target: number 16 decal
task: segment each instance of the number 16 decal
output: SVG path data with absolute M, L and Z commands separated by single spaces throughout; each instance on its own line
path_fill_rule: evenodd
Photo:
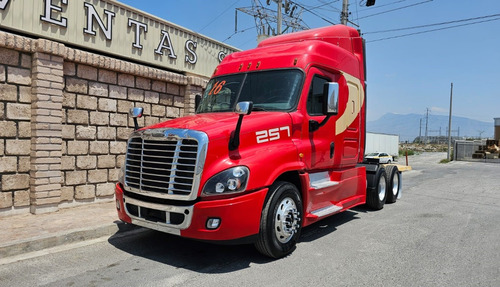
M 270 129 L 268 130 L 257 131 L 256 134 L 256 139 L 258 144 L 263 143 L 271 141 L 279 140 L 283 131 L 286 131 L 286 135 L 290 138 L 290 127 L 288 126 L 282 126 L 284 127 Z

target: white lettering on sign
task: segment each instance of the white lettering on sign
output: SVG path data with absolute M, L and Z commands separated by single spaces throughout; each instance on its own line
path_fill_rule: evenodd
M 162 38 L 157 49 L 156 48 L 155 53 L 160 55 L 164 55 L 163 51 L 161 50 L 166 49 L 170 51 L 168 52 L 170 52 L 168 56 L 171 58 L 176 59 L 177 57 L 175 54 L 170 37 L 167 31 L 161 30 Z M 165 41 L 167 41 L 167 45 L 165 45 Z
M 141 27 L 142 28 L 143 28 L 145 34 L 147 32 L 147 28 L 148 28 L 147 24 L 129 18 L 128 21 L 128 26 L 131 27 L 132 27 L 133 24 L 135 27 L 135 40 L 132 46 L 139 49 L 142 49 L 143 47 L 140 42 Z
M 154 62 L 158 65 L 183 71 L 187 69 L 191 72 L 210 75 L 214 69 L 202 67 L 197 64 L 198 59 L 202 59 L 210 65 L 216 65 L 227 55 L 235 50 L 221 43 L 217 44 L 201 35 L 195 34 L 177 27 L 173 27 L 168 23 L 145 14 L 140 11 L 134 11 L 117 2 L 109 0 L 18 0 L 0 0 L 0 25 L 2 29 L 9 29 L 15 31 L 23 30 L 23 33 L 72 45 L 83 46 L 87 48 L 134 59 L 139 61 Z M 23 17 L 18 17 L 16 10 L 22 9 Z M 123 49 L 123 47 L 132 45 L 131 49 Z M 178 57 L 183 60 L 177 61 L 171 61 Z
M 44 8 L 44 13 L 41 17 L 40 15 L 40 20 L 64 27 L 67 27 L 67 18 L 63 17 L 59 20 L 54 17 L 53 16 L 52 12 L 54 11 L 61 12 L 63 11 L 62 7 L 53 5 L 51 0 L 44 0 L 45 3 Z M 61 0 L 62 4 L 66 5 L 68 4 L 68 0 Z
M 10 0 L 1 0 L 0 3 L 0 9 L 3 10 L 4 10 L 9 3 Z
M 219 63 L 220 61 L 221 63 L 223 59 L 224 59 L 226 55 L 223 51 L 220 51 L 218 54 Z
M 103 22 L 98 15 L 97 12 L 92 4 L 84 2 L 84 6 L 87 10 L 87 26 L 88 27 L 84 28 L 84 33 L 90 34 L 95 36 L 96 34 L 93 27 L 94 20 L 97 20 L 96 21 L 103 32 L 107 40 L 111 40 L 112 38 L 112 19 L 115 15 L 115 13 L 111 11 L 105 10 L 104 11 L 104 12 L 107 16 L 107 27 L 104 26 Z
M 197 45 L 197 43 L 191 40 L 187 40 L 185 44 L 185 47 L 188 53 L 191 54 L 191 58 L 188 54 L 187 56 L 186 54 L 185 61 L 190 63 L 191 64 L 196 64 L 197 60 L 197 56 L 194 50 L 196 49 Z
M 281 132 L 283 131 L 287 131 L 286 135 L 290 138 L 290 127 L 288 126 L 282 126 L 284 127 L 270 129 L 268 130 L 257 131 L 256 134 L 256 139 L 258 144 L 263 143 L 271 141 L 279 140 L 281 136 Z

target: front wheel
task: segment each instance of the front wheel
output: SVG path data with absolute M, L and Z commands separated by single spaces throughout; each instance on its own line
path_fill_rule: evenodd
M 285 256 L 292 252 L 295 248 L 297 241 L 300 236 L 302 221 L 302 203 L 299 192 L 296 186 L 287 182 L 276 182 L 270 189 L 270 196 L 263 209 L 261 217 L 260 231 L 255 246 L 260 253 L 273 258 L 280 258 Z

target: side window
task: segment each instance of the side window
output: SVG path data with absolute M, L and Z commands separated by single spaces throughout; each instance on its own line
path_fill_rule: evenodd
M 309 115 L 317 116 L 318 115 L 323 115 L 323 90 L 325 82 L 326 83 L 330 81 L 325 78 L 315 75 L 312 80 L 312 81 L 308 95 L 307 104 L 307 111 Z

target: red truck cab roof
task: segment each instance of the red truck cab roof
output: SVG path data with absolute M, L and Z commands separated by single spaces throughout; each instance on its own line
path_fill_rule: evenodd
M 327 27 L 308 30 L 291 34 L 287 34 L 274 37 L 265 40 L 260 43 L 257 48 L 228 55 L 221 63 L 214 72 L 213 77 L 225 74 L 239 73 L 262 70 L 286 68 L 299 68 L 305 71 L 309 65 L 313 63 L 335 69 L 334 67 L 342 67 L 343 71 L 359 79 L 364 83 L 364 72 L 363 43 L 358 31 L 354 28 L 342 25 L 336 25 Z

